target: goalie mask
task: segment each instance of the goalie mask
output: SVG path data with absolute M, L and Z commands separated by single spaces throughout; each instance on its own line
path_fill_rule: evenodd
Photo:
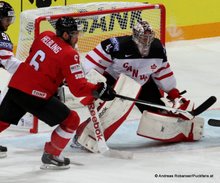
M 148 56 L 151 44 L 153 42 L 155 35 L 155 34 L 152 28 L 147 21 L 140 21 L 142 22 L 138 22 L 133 28 L 133 33 L 132 38 L 133 40 L 136 44 L 139 50 L 140 54 L 144 57 L 144 56 Z
M 0 13 L 1 27 L 2 29 L 2 26 L 3 22 L 1 21 L 6 21 L 8 25 L 12 24 L 14 22 L 15 18 L 15 14 L 14 10 L 10 4 L 6 2 L 2 1 L 0 1 Z M 3 29 L 4 31 L 4 28 Z

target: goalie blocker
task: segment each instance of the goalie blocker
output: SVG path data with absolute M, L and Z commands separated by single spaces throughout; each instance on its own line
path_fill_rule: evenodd
M 167 142 L 193 141 L 201 139 L 203 132 L 203 128 L 204 122 L 202 118 L 196 117 L 192 120 L 184 120 L 181 118 L 174 116 L 167 116 L 160 114 L 156 114 L 145 111 L 142 115 L 138 129 L 137 134 L 144 137 L 162 141 Z M 105 102 L 99 109 L 99 114 L 100 120 L 104 133 L 106 142 L 117 129 L 126 119 L 128 115 L 133 107 L 134 103 L 133 102 L 117 98 L 113 101 Z M 118 80 L 114 89 L 119 94 L 136 98 L 138 94 L 141 87 L 137 82 L 123 74 L 121 74 Z M 90 151 L 93 152 L 98 152 L 98 147 L 96 142 L 92 124 L 91 120 L 87 119 L 83 126 L 82 132 L 78 138 L 78 143 L 79 143 Z M 100 100 L 97 100 L 96 103 L 100 103 Z

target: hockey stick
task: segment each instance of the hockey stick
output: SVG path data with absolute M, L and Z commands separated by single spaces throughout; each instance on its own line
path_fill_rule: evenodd
M 208 122 L 209 125 L 211 126 L 220 127 L 220 119 L 209 119 Z
M 125 151 L 119 151 L 110 149 L 107 145 L 104 137 L 102 127 L 101 129 L 100 121 L 97 110 L 94 103 L 88 106 L 88 108 L 90 113 L 94 131 L 96 140 L 97 141 L 98 149 L 101 154 L 105 156 L 116 158 L 125 159 L 132 159 L 133 157 L 133 153 Z
M 163 109 L 171 112 L 176 113 L 182 114 L 186 116 L 190 119 L 192 119 L 196 116 L 200 114 L 206 110 L 215 103 L 217 99 L 215 98 L 217 97 L 213 96 L 210 97 L 201 104 L 195 109 L 191 111 L 183 110 L 175 108 L 164 106 L 157 104 L 156 104 L 142 100 L 138 99 L 136 99 L 121 95 L 117 94 L 113 94 L 115 95 L 115 97 L 122 99 L 133 101 L 137 103 L 153 107 L 160 109 Z

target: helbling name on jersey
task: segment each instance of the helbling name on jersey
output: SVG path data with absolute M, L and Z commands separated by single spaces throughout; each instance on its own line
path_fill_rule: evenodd
M 59 53 L 62 49 L 58 44 L 53 41 L 55 40 L 53 40 L 48 36 L 44 36 L 41 40 L 44 44 L 52 50 L 55 54 Z

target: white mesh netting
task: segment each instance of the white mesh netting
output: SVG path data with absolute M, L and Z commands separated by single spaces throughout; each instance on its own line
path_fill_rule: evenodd
M 100 41 L 113 36 L 118 36 L 132 33 L 131 32 L 131 28 L 138 20 L 143 19 L 147 20 L 149 22 L 156 32 L 157 37 L 161 38 L 161 12 L 159 6 L 157 5 L 148 9 L 142 9 L 133 11 L 129 10 L 117 12 L 117 9 L 126 8 L 142 7 L 142 6 L 146 7 L 149 5 L 135 2 L 130 3 L 126 2 L 103 2 L 101 3 L 73 4 L 73 5 L 42 8 L 31 10 L 27 10 L 21 13 L 20 21 L 20 29 L 18 45 L 16 55 L 17 58 L 24 61 L 28 55 L 29 50 L 35 36 L 35 30 L 39 28 L 39 32 L 42 32 L 46 30 L 50 30 L 54 31 L 54 22 L 57 20 L 50 17 L 54 15 L 59 15 L 61 16 L 65 14 L 78 13 L 77 15 L 83 25 L 83 30 L 84 34 L 79 40 L 78 45 L 80 54 L 87 52 L 97 45 Z M 41 22 L 38 28 L 35 24 L 36 19 L 42 16 L 47 16 L 46 20 Z M 83 16 L 79 13 L 86 12 L 92 12 L 97 11 L 97 13 L 93 13 L 93 15 Z M 101 15 L 99 14 L 104 10 L 114 10 L 114 13 L 109 12 Z

